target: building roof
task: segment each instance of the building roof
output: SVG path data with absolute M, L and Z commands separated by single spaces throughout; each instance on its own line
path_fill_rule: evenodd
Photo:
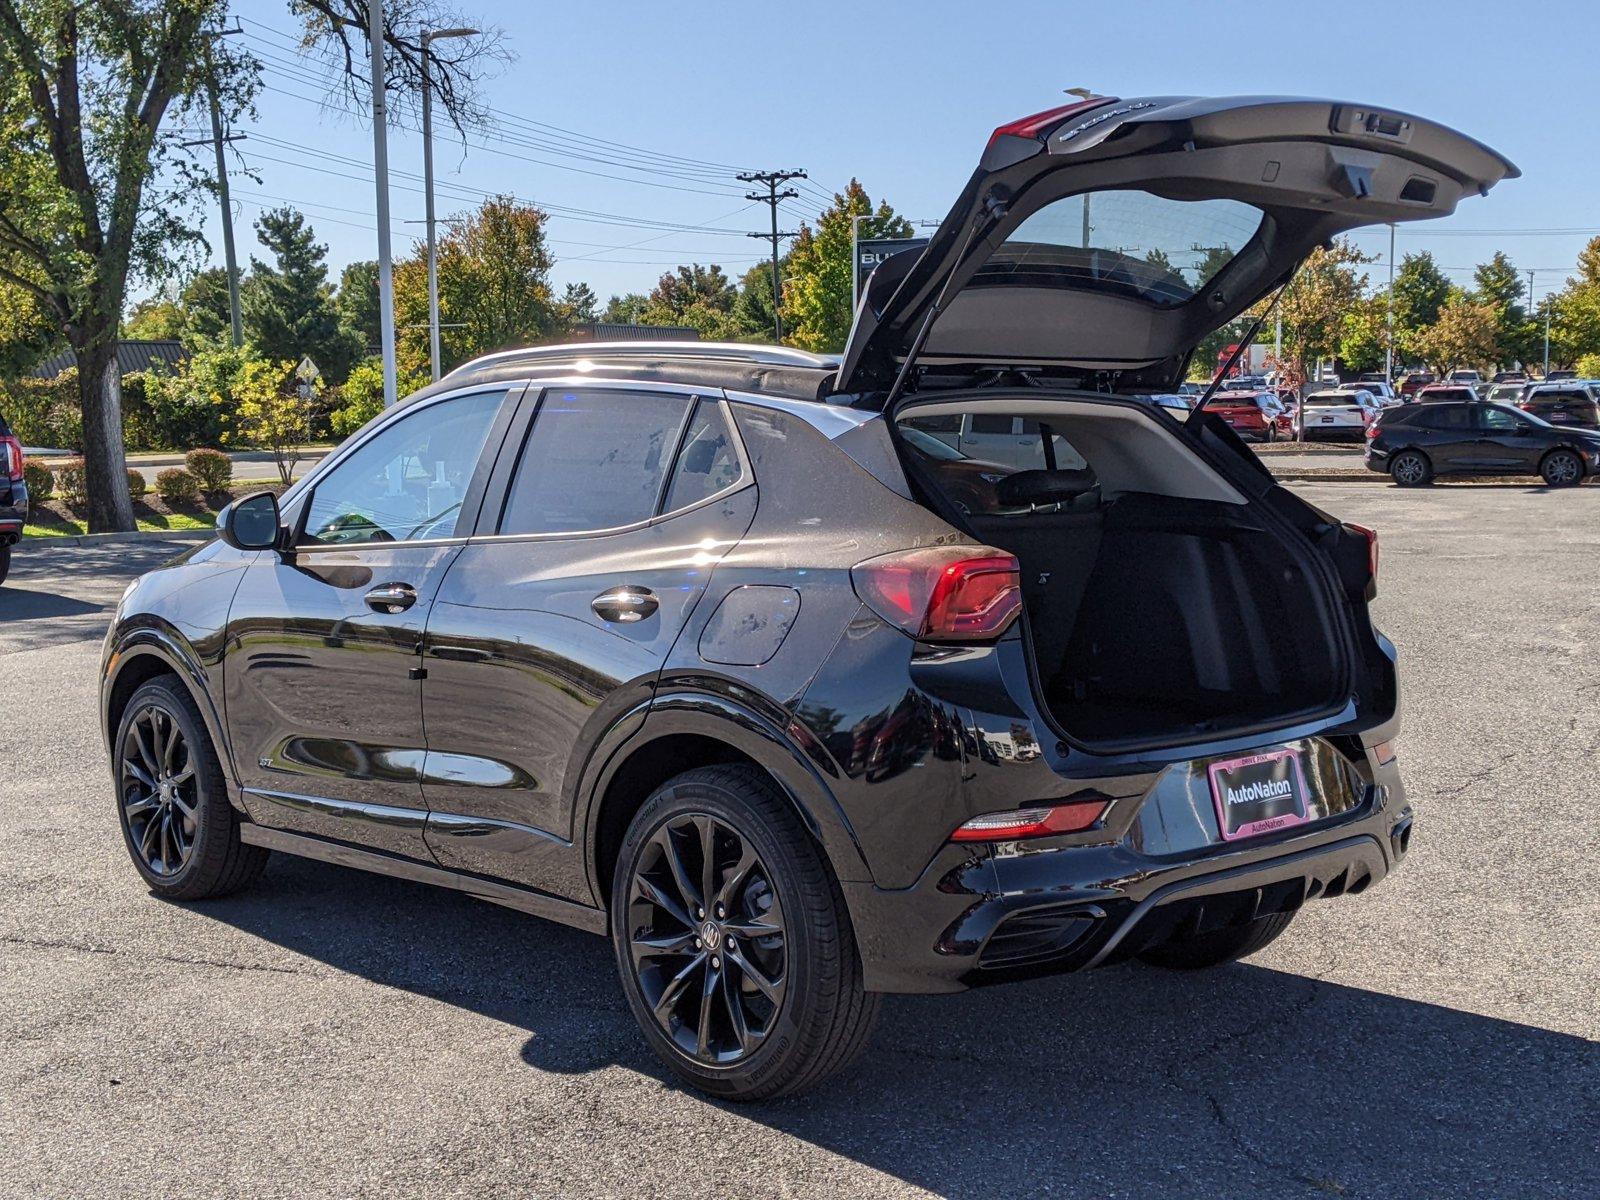
M 116 359 L 120 375 L 126 375 L 146 371 L 158 362 L 174 368 L 187 361 L 188 353 L 180 341 L 173 339 L 127 339 L 119 342 L 116 348 Z M 77 365 L 76 353 L 69 349 L 46 360 L 34 368 L 32 374 L 37 377 L 50 379 Z

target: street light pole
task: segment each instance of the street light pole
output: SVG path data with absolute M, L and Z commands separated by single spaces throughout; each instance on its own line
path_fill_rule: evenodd
M 384 70 L 384 34 L 382 0 L 368 0 L 369 36 L 371 56 L 372 106 L 379 271 L 380 330 L 383 367 L 384 404 L 387 408 L 397 402 L 397 384 L 390 219 L 388 184 L 386 128 L 387 121 Z
M 424 153 L 427 286 L 429 310 L 428 319 L 431 377 L 436 382 L 441 376 L 441 353 L 437 274 L 435 205 L 434 196 L 431 115 L 431 88 L 429 46 L 437 39 L 474 36 L 478 31 L 469 27 L 424 31 L 421 38 L 422 54 L 421 62 L 423 143 Z

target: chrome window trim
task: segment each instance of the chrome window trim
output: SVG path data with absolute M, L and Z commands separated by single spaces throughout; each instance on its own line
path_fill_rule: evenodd
M 349 439 L 324 458 L 279 497 L 280 512 L 303 503 L 325 474 L 333 470 L 349 456 L 399 420 L 450 400 L 499 390 L 504 392 L 503 404 L 516 404 L 529 384 L 525 379 L 459 387 L 413 403 L 396 403 L 357 436 Z M 466 535 L 444 538 L 329 544 L 292 544 L 290 552 L 296 556 L 304 554 L 323 555 L 335 552 L 356 552 L 378 548 L 421 547 L 464 544 L 470 539 Z M 296 540 L 302 535 L 301 525 L 307 514 L 303 507 L 294 513 L 293 526 Z
M 740 465 L 740 476 L 734 483 L 694 503 L 629 524 L 585 530 L 537 533 L 480 534 L 463 540 L 476 544 L 559 541 L 610 536 L 640 530 L 703 508 L 754 485 L 756 481 L 750 460 L 727 400 L 720 388 L 696 389 L 689 385 L 644 381 L 638 382 L 564 376 L 550 380 L 530 380 L 527 387 L 540 389 L 539 401 L 542 406 L 544 391 L 551 387 L 581 387 L 591 390 L 643 390 L 684 395 L 691 401 L 687 410 L 689 420 L 696 400 L 717 404 L 732 440 Z M 502 499 L 502 512 L 495 522 L 497 529 L 515 477 L 514 472 Z M 537 410 L 527 432 L 530 439 L 537 426 Z M 675 450 L 673 466 L 682 448 L 680 444 Z M 664 503 L 665 491 L 656 503 Z M 670 483 L 671 467 L 665 480 Z

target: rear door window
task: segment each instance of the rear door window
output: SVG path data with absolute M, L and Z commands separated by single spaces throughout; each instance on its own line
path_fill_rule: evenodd
M 1450 404 L 1427 409 L 1418 413 L 1415 423 L 1423 428 L 1449 432 L 1466 432 L 1472 429 L 1471 413 L 1466 406 Z
M 498 532 L 505 534 L 563 534 L 612 529 L 648 520 L 657 512 L 668 470 L 685 428 L 691 397 L 685 394 L 650 391 L 551 388 L 543 395 L 508 492 Z
M 662 512 L 675 512 L 712 496 L 738 482 L 741 477 L 741 463 L 734 440 L 723 413 L 721 404 L 715 401 L 699 400 L 675 462 Z

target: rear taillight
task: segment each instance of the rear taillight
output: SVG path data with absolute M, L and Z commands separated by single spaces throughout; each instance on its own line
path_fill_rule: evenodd
M 1021 609 L 1019 564 L 1013 556 L 988 547 L 954 546 L 897 552 L 864 561 L 851 569 L 851 580 L 859 597 L 882 618 L 918 639 L 938 641 L 967 641 L 994 638 L 1008 628 Z
M 1378 573 L 1380 555 L 1378 534 L 1375 530 L 1358 524 L 1346 522 L 1342 525 L 1346 532 L 1365 538 L 1368 546 L 1368 560 L 1370 577 L 1375 580 Z
M 1107 801 L 1097 799 L 1054 805 L 1046 805 L 986 814 L 967 821 L 952 833 L 951 840 L 958 842 L 981 842 L 1004 841 L 1082 831 L 1091 827 L 1099 820 L 1107 806 Z
M 1027 138 L 1037 138 L 1044 132 L 1065 121 L 1076 114 L 1109 102 L 1113 98 L 1096 96 L 1031 115 L 997 127 L 991 135 L 990 144 L 1002 136 L 1013 136 Z
M 1379 432 L 1379 423 L 1375 421 L 1368 424 L 1365 431 L 1365 435 L 1367 439 L 1372 439 L 1377 437 Z
M 0 438 L 0 475 L 14 481 L 23 479 L 23 456 L 20 442 L 13 436 Z

